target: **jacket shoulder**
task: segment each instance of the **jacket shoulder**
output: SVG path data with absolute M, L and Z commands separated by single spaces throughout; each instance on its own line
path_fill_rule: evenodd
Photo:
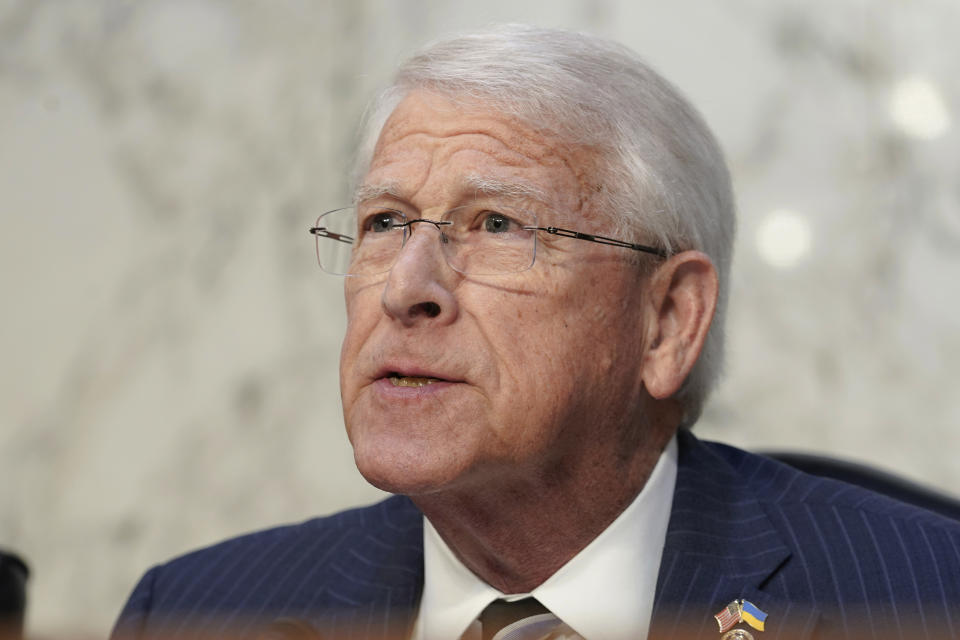
M 879 606 L 907 611 L 945 612 L 960 604 L 960 521 L 846 482 L 804 473 L 776 460 L 722 444 L 697 441 L 689 436 L 678 484 L 678 502 L 683 509 L 702 509 L 707 518 L 726 522 L 711 529 L 730 533 L 715 553 L 755 540 L 758 548 L 783 547 L 787 552 L 775 583 L 769 586 L 790 600 L 820 604 L 822 608 L 859 610 Z M 700 528 L 711 528 L 706 519 L 701 519 Z
M 422 529 L 422 514 L 403 496 L 394 496 L 379 503 L 347 510 L 293 524 L 278 526 L 233 537 L 176 557 L 159 566 L 166 572 L 174 575 L 184 569 L 194 573 L 199 566 L 215 570 L 216 566 L 234 563 L 248 563 L 256 558 L 267 558 L 272 562 L 282 562 L 282 557 L 295 549 L 301 552 L 303 544 L 313 548 L 315 553 L 330 553 L 345 545 L 350 545 L 391 535 L 401 538 L 418 536 Z M 311 554 L 310 558 L 323 559 Z
M 738 597 L 748 600 L 769 615 L 771 625 L 797 637 L 807 637 L 813 628 L 824 637 L 881 637 L 889 630 L 916 630 L 919 637 L 939 637 L 938 630 L 957 628 L 956 611 L 960 610 L 960 522 L 851 484 L 804 473 L 770 458 L 718 443 L 702 442 L 688 432 L 681 432 L 675 495 L 659 576 L 655 614 L 659 628 L 691 623 L 716 628 L 711 615 L 702 613 Z
M 231 630 L 249 625 L 251 620 L 273 619 L 281 614 L 306 619 L 327 618 L 332 611 L 374 603 L 381 599 L 416 600 L 422 583 L 422 515 L 406 497 L 395 496 L 374 505 L 238 536 L 175 558 L 152 568 L 136 586 L 119 618 L 114 636 L 137 637 L 157 628 L 175 635 L 178 629 L 211 626 Z
M 746 490 L 748 494 L 773 510 L 798 508 L 836 510 L 861 513 L 865 517 L 890 518 L 907 522 L 916 520 L 933 526 L 940 526 L 960 531 L 960 521 L 934 513 L 919 505 L 902 501 L 888 495 L 848 482 L 806 473 L 777 460 L 720 443 L 703 441 L 699 443 L 707 454 L 713 456 L 732 472 L 730 483 Z

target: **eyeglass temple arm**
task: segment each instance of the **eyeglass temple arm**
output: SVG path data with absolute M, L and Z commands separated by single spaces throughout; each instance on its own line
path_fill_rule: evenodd
M 556 227 L 525 227 L 526 229 L 544 231 L 552 235 L 555 235 L 590 241 L 602 244 L 621 247 L 652 254 L 662 258 L 667 258 L 668 254 L 665 250 L 658 248 L 597 235 L 589 234 Z
M 310 233 L 316 236 L 328 238 L 352 245 L 354 241 L 353 237 L 346 235 L 333 232 L 324 227 L 313 227 L 309 229 Z

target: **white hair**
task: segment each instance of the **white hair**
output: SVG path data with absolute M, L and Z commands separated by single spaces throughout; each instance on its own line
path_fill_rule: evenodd
M 729 174 L 720 147 L 700 115 L 673 86 L 644 63 L 634 52 L 617 43 L 584 34 L 519 25 L 504 25 L 480 32 L 437 42 L 421 50 L 399 68 L 393 85 L 380 94 L 368 110 L 357 158 L 356 178 L 368 171 L 377 139 L 389 115 L 406 95 L 417 90 L 428 90 L 459 100 L 482 103 L 556 135 L 568 143 L 594 149 L 601 160 L 599 205 L 612 213 L 612 232 L 655 241 L 670 252 L 694 249 L 705 252 L 715 264 L 721 284 L 719 304 L 702 354 L 677 396 L 684 405 L 683 426 L 693 425 L 722 370 L 723 330 L 736 214 Z

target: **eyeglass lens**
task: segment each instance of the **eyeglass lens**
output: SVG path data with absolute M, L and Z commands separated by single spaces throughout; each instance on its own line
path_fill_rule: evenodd
M 321 215 L 315 226 L 322 231 L 317 234 L 317 255 L 323 270 L 340 275 L 371 275 L 388 272 L 412 232 L 421 233 L 420 226 L 434 227 L 446 262 L 457 271 L 473 275 L 497 275 L 522 271 L 531 267 L 535 258 L 536 231 L 528 227 L 536 227 L 536 217 L 527 212 L 507 210 L 495 211 L 485 207 L 467 206 L 448 211 L 438 220 L 408 218 L 398 211 L 380 207 L 368 207 L 338 209 Z

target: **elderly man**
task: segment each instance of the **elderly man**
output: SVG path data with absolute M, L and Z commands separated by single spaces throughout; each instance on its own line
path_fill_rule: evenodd
M 698 115 L 670 85 L 619 45 L 582 35 L 520 27 L 507 27 L 435 44 L 407 62 L 372 110 L 360 158 L 355 206 L 323 214 L 313 229 L 323 270 L 344 276 L 349 324 L 342 349 L 341 388 L 345 420 L 359 470 L 372 484 L 398 495 L 374 506 L 234 539 L 153 568 L 138 585 L 118 622 L 117 635 L 185 632 L 318 634 L 322 637 L 408 637 L 427 639 L 530 637 L 637 638 L 666 636 L 724 638 L 898 633 L 922 636 L 960 628 L 960 527 L 952 521 L 728 447 L 698 442 L 689 432 L 721 366 L 723 314 L 734 224 L 730 182 L 719 147 Z

